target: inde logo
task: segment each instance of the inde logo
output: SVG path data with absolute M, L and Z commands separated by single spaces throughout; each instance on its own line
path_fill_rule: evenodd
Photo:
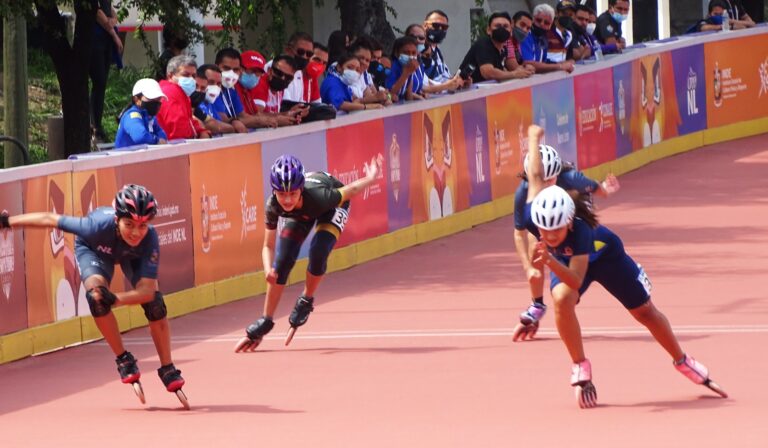
M 6 302 L 10 300 L 11 289 L 15 267 L 15 254 L 13 236 L 13 231 L 10 229 L 3 229 L 0 233 L 0 283 Z M 3 210 L 3 213 L 7 213 L 7 210 Z

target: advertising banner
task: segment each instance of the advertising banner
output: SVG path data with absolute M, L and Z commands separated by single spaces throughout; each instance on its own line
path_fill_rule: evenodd
M 384 149 L 386 156 L 387 171 L 385 175 L 387 186 L 389 232 L 411 225 L 413 221 L 410 198 L 411 160 L 411 115 L 400 115 L 384 119 Z
M 27 309 L 24 249 L 24 231 L 20 229 L 1 229 L 0 234 L 0 335 L 10 333 L 21 330 L 27 327 Z M 23 213 L 21 181 L 0 184 L 0 212 L 6 213 L 11 216 Z
M 666 52 L 643 57 L 633 61 L 632 95 L 631 132 L 634 150 L 643 148 L 677 136 L 679 127 L 682 123 L 675 88 L 671 54 Z
M 704 44 L 674 50 L 671 52 L 677 100 L 679 112 L 682 121 L 678 129 L 678 135 L 684 135 L 705 129 L 707 124 L 706 95 L 706 80 L 704 58 Z
M 414 223 L 438 219 L 467 208 L 469 203 L 469 174 L 467 170 L 466 152 L 464 148 L 464 136 L 460 105 L 439 107 L 411 114 L 412 124 L 411 182 L 410 187 Z
M 264 234 L 264 206 L 262 157 L 260 143 L 189 155 L 192 204 L 195 284 L 199 285 L 262 269 L 261 253 Z
M 532 87 L 532 121 L 545 129 L 545 136 L 544 143 L 554 147 L 559 152 L 561 159 L 577 164 L 577 145 L 575 108 L 573 90 L 573 78 L 569 77 L 562 80 L 554 81 L 545 84 Z M 527 137 L 527 130 L 524 130 L 525 134 Z
M 632 85 L 633 62 L 628 62 L 613 67 L 613 84 L 614 112 L 616 151 L 616 157 L 620 158 L 633 152 L 633 145 L 631 133 L 631 117 L 633 109 L 634 111 L 631 91 Z
M 387 195 L 386 191 L 387 185 L 383 172 L 387 172 L 383 151 L 384 147 L 384 124 L 382 119 L 328 130 L 326 135 L 328 162 L 328 172 L 344 184 L 348 184 L 367 175 L 369 168 L 381 157 L 381 172 L 376 182 L 351 199 L 349 219 L 341 236 L 338 246 L 343 246 L 380 235 L 388 231 Z
M 469 179 L 469 199 L 471 207 L 491 201 L 491 179 L 489 162 L 490 157 L 486 99 L 482 98 L 462 103 L 462 108 L 464 135 L 464 141 Z
M 577 141 L 578 153 L 578 168 L 582 170 L 614 160 L 616 156 L 616 144 L 613 91 L 604 87 L 612 85 L 612 69 L 606 69 L 575 77 L 574 82 L 574 91 L 578 137 Z
M 189 169 L 189 161 L 187 156 L 183 156 L 126 165 L 120 168 L 118 175 L 120 185 L 131 183 L 143 185 L 151 191 L 158 202 L 158 212 L 152 223 L 158 234 L 160 245 L 159 287 L 166 294 L 194 287 L 193 245 Z M 215 165 L 208 168 L 214 171 Z M 224 177 L 227 173 L 218 173 Z
M 74 236 L 55 228 L 24 228 L 25 265 L 27 274 L 27 300 L 28 326 L 34 326 L 54 322 L 57 318 L 56 309 L 75 309 L 80 282 L 80 277 L 74 254 Z M 24 213 L 37 212 L 49 212 L 68 215 L 73 215 L 72 196 L 72 174 L 68 172 L 24 180 L 22 184 L 23 193 Z
M 760 118 L 768 116 L 768 35 L 745 37 L 738 40 L 727 40 L 705 44 L 705 67 L 707 79 L 707 120 L 709 128 Z
M 520 180 L 518 176 L 523 171 L 522 164 L 524 155 L 527 151 L 528 139 L 528 128 L 532 122 L 531 112 L 532 108 L 531 89 L 526 88 L 492 96 L 486 97 L 487 117 L 487 132 L 489 144 L 489 154 L 491 186 L 493 199 L 514 194 Z

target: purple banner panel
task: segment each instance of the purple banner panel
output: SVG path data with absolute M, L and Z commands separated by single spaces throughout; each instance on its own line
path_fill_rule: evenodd
M 384 118 L 384 154 L 386 154 L 386 164 L 387 170 L 386 176 L 388 191 L 388 219 L 390 232 L 413 224 L 413 216 L 410 204 L 411 154 L 411 114 L 407 114 Z
M 471 206 L 482 204 L 491 200 L 491 182 L 489 160 L 489 141 L 487 133 L 487 114 L 485 98 L 462 103 L 462 109 L 464 129 L 465 148 L 467 156 L 470 185 L 469 197 Z
M 545 129 L 545 138 L 542 143 L 550 145 L 557 149 L 562 159 L 577 164 L 576 120 L 573 87 L 573 79 L 570 77 L 565 79 L 531 87 L 533 111 L 532 122 Z
M 684 135 L 705 129 L 707 123 L 706 92 L 706 78 L 704 56 L 704 44 L 678 49 L 671 52 L 673 64 L 675 85 L 678 106 L 682 122 L 678 129 L 679 135 Z
M 632 62 L 628 62 L 613 67 L 614 115 L 616 134 L 616 157 L 620 158 L 632 152 L 631 120 L 632 102 L 631 88 L 632 84 Z

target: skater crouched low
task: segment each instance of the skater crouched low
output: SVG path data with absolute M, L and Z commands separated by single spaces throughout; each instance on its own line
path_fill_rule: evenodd
M 262 257 L 267 284 L 266 298 L 262 317 L 246 328 L 246 336 L 237 343 L 235 351 L 253 351 L 274 326 L 273 317 L 292 269 L 299 255 L 301 246 L 314 226 L 316 232 L 310 243 L 305 286 L 289 318 L 290 329 L 286 342 L 288 344 L 297 328 L 305 324 L 314 308 L 314 294 L 326 270 L 328 258 L 347 222 L 350 210 L 350 198 L 361 192 L 380 176 L 382 157 L 372 160 L 365 177 L 345 185 L 328 173 L 320 172 L 305 173 L 301 163 L 295 156 L 283 155 L 276 160 L 270 170 L 270 179 L 273 192 L 266 205 L 266 227 Z M 278 220 L 282 216 L 285 220 L 278 237 Z

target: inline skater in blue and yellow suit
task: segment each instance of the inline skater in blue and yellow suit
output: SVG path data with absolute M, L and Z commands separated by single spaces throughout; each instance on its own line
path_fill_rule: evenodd
M 544 131 L 533 124 L 529 129 L 529 153 L 531 157 L 529 169 L 529 188 L 526 206 L 527 227 L 534 225 L 540 234 L 540 240 L 535 247 L 531 266 L 541 271 L 545 265 L 551 270 L 551 293 L 553 298 L 557 330 L 573 362 L 571 380 L 580 408 L 590 408 L 597 405 L 597 392 L 592 380 L 591 364 L 585 354 L 579 321 L 576 315 L 576 306 L 592 282 L 599 283 L 624 306 L 637 321 L 646 327 L 655 339 L 672 357 L 674 367 L 695 384 L 705 385 L 723 397 L 728 395 L 709 378 L 708 369 L 683 351 L 666 317 L 653 304 L 650 297 L 651 285 L 645 272 L 625 251 L 621 239 L 606 227 L 599 224 L 589 205 L 582 196 L 574 200 L 568 192 L 544 180 L 544 167 L 539 150 L 539 143 Z
M 286 346 L 290 342 L 296 329 L 305 324 L 314 307 L 314 294 L 326 270 L 328 258 L 349 217 L 350 199 L 373 183 L 381 172 L 382 157 L 371 160 L 366 176 L 346 185 L 327 173 L 317 172 L 305 174 L 303 166 L 295 156 L 283 155 L 276 160 L 270 170 L 270 179 L 273 192 L 266 204 L 266 228 L 262 257 L 267 284 L 266 298 L 262 317 L 247 327 L 245 336 L 235 346 L 235 352 L 254 351 L 274 326 L 273 316 L 281 297 L 291 271 L 299 255 L 301 245 L 315 226 L 316 232 L 310 244 L 305 286 L 289 318 L 290 328 L 286 342 Z M 285 220 L 285 224 L 278 237 L 278 220 L 282 216 Z
M 185 408 L 189 406 L 181 389 L 185 381 L 172 362 L 170 335 L 166 306 L 157 281 L 159 261 L 159 245 L 157 233 L 149 223 L 157 213 L 157 203 L 151 192 L 139 185 L 125 185 L 116 195 L 112 207 L 99 207 L 85 217 L 80 218 L 45 212 L 23 214 L 9 217 L 6 213 L 0 217 L 0 228 L 31 227 L 53 227 L 76 235 L 75 248 L 77 263 L 86 291 L 86 298 L 95 323 L 116 356 L 117 369 L 123 383 L 132 384 L 141 402 L 145 402 L 143 392 L 139 380 L 141 375 L 135 357 L 125 349 L 112 308 L 123 305 L 139 304 L 143 307 L 161 364 L 158 375 L 169 392 L 176 393 Z M 130 291 L 114 293 L 109 288 L 116 264 L 120 265 L 123 272 L 134 288 Z

